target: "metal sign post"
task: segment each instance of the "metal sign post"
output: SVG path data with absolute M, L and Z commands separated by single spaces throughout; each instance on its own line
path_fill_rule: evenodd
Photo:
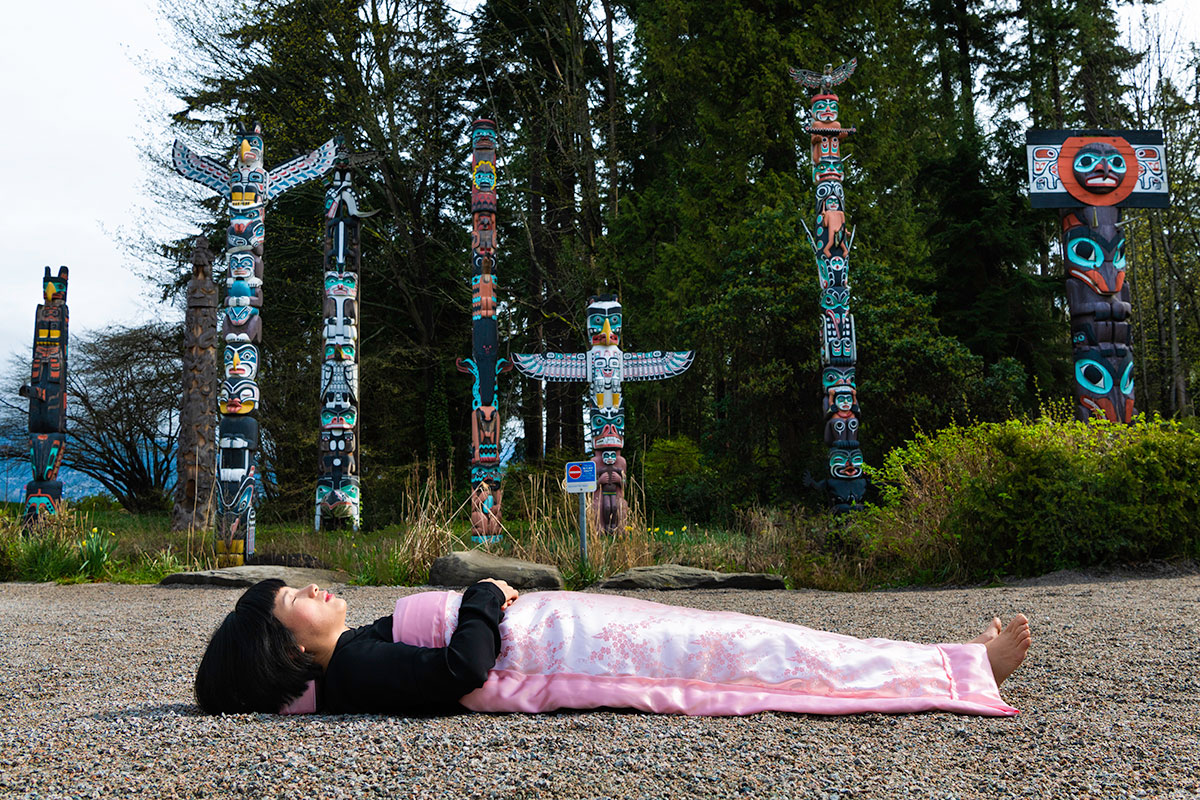
M 587 563 L 587 526 L 586 517 L 587 497 L 597 489 L 596 464 L 592 461 L 568 462 L 565 467 L 565 478 L 564 487 L 568 493 L 575 493 L 579 495 L 579 532 L 581 548 L 581 559 L 582 563 Z

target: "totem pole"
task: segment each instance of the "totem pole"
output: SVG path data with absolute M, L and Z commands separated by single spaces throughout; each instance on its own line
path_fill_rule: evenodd
M 867 483 L 862 468 L 863 460 L 858 438 L 860 416 L 855 383 L 857 354 L 854 319 L 850 311 L 849 256 L 854 236 L 846 228 L 841 142 L 856 129 L 842 127 L 838 120 L 839 97 L 831 90 L 851 76 L 857 65 L 856 58 L 835 69 L 827 63 L 823 75 L 807 70 L 789 69 L 793 80 L 812 90 L 810 124 L 805 130 L 810 134 L 812 174 L 816 189 L 816 236 L 804 225 L 816 259 L 823 317 L 821 350 L 823 387 L 824 439 L 829 448 L 828 475 L 823 481 L 808 483 L 826 492 L 835 513 L 861 510 Z
M 610 533 L 623 529 L 628 507 L 623 495 L 628 463 L 621 453 L 625 434 L 621 387 L 624 382 L 660 380 L 682 374 L 694 360 L 694 351 L 625 353 L 619 348 L 622 326 L 622 308 L 616 295 L 600 295 L 589 298 L 586 322 L 592 348 L 585 353 L 513 354 L 516 369 L 531 378 L 553 382 L 588 382 L 590 390 L 588 401 L 593 450 L 598 486 L 593 496 L 593 509 L 603 530 Z
M 256 123 L 252 130 L 239 133 L 235 140 L 236 154 L 232 171 L 216 159 L 192 153 L 181 141 L 174 142 L 173 161 L 176 170 L 185 177 L 224 194 L 228 199 L 230 223 L 227 233 L 227 292 L 220 334 L 225 343 L 224 376 L 217 398 L 221 417 L 219 429 L 217 557 L 219 566 L 237 566 L 254 552 L 256 475 L 255 455 L 259 439 L 258 421 L 254 417 L 260 396 L 257 380 L 260 359 L 262 288 L 266 204 L 300 183 L 322 176 L 332 166 L 337 147 L 333 139 L 306 156 L 297 157 L 268 172 L 263 165 L 263 138 L 261 126 Z
M 347 152 L 340 146 L 328 180 L 325 198 L 326 216 L 324 246 L 323 355 L 321 389 L 319 477 L 316 490 L 315 529 L 339 529 L 348 520 L 354 530 L 359 530 L 361 513 L 360 484 L 358 475 L 356 434 L 358 413 L 357 296 L 360 267 L 360 219 Z
M 1165 151 L 1161 131 L 1055 130 L 1030 130 L 1026 134 L 1031 204 L 1035 208 L 1058 208 L 1061 222 L 1062 246 L 1075 366 L 1074 387 L 1077 420 L 1102 419 L 1129 424 L 1135 415 L 1130 290 L 1125 281 L 1125 240 L 1121 208 L 1166 208 L 1169 204 Z
M 20 386 L 19 394 L 29 399 L 29 421 L 32 480 L 24 486 L 26 494 L 22 519 L 24 524 L 34 524 L 42 514 L 52 515 L 58 512 L 62 495 L 62 484 L 57 478 L 63 455 L 66 430 L 66 400 L 68 348 L 68 308 L 66 303 L 69 271 L 65 266 L 59 268 L 57 276 L 53 276 L 47 265 L 43 278 L 43 295 L 45 302 L 38 305 L 35 314 L 35 330 L 30 384 Z
M 471 190 L 472 238 L 472 358 L 456 360 L 458 369 L 473 376 L 471 468 L 471 516 L 473 540 L 478 543 L 498 540 L 501 536 L 502 471 L 500 456 L 501 423 L 495 402 L 496 376 L 512 368 L 511 362 L 498 357 L 498 331 L 496 318 L 496 249 L 498 245 L 496 227 L 497 137 L 494 122 L 479 118 L 472 125 L 472 177 Z
M 184 326 L 183 378 L 177 457 L 177 476 L 172 523 L 172 530 L 206 530 L 212 525 L 215 500 L 217 385 L 217 323 L 218 291 L 211 278 L 213 256 L 207 238 L 200 236 L 196 238 L 192 258 L 192 275 L 187 287 L 187 307 Z

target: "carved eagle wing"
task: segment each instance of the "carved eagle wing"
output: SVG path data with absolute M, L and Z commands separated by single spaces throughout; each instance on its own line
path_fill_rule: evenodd
M 676 376 L 687 370 L 694 360 L 695 351 L 656 351 L 649 353 L 623 353 L 623 362 L 622 381 L 646 381 L 663 379 Z
M 200 183 L 224 195 L 229 193 L 230 169 L 213 158 L 194 153 L 181 141 L 176 139 L 173 146 L 172 159 L 175 170 L 187 179 Z
M 300 184 L 322 176 L 332 167 L 338 150 L 338 141 L 334 137 L 310 153 L 290 160 L 270 171 L 268 180 L 267 199 L 272 200 L 288 190 Z
M 554 382 L 584 382 L 588 381 L 587 370 L 587 353 L 546 353 L 542 354 L 512 354 L 513 363 L 518 371 L 532 378 Z

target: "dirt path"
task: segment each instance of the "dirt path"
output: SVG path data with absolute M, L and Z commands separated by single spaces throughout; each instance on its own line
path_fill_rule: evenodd
M 71 586 L 0 584 L 0 797 L 381 797 L 480 798 L 803 797 L 1200 797 L 1200 575 L 1059 575 L 1021 585 L 998 588 L 840 594 L 820 592 L 630 592 L 655 601 L 757 614 L 849 634 L 929 641 L 962 640 L 974 636 L 991 616 L 1023 611 L 1031 618 L 1036 643 L 1028 661 L 1004 687 L 1004 699 L 1024 712 L 1012 719 L 962 717 L 945 714 L 829 718 L 776 714 L 722 720 L 604 712 L 525 716 L 466 715 L 440 719 L 242 716 L 200 717 L 191 701 L 191 676 L 208 635 L 232 605 L 240 590 L 200 587 Z M 353 626 L 387 613 L 402 588 L 346 588 Z

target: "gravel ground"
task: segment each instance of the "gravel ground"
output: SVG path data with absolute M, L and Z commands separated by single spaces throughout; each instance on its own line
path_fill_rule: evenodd
M 816 797 L 820 798 L 969 797 L 1200 797 L 1200 575 L 1167 569 L 1152 572 L 1091 575 L 1060 573 L 1009 587 L 843 594 L 812 591 L 628 592 L 661 602 L 752 613 L 860 636 L 936 641 L 970 639 L 993 614 L 1028 613 L 1035 633 L 1030 659 L 1004 687 L 1004 699 L 1024 712 L 1012 719 L 957 716 L 943 713 L 825 717 L 771 713 L 741 718 L 691 718 L 608 712 L 537 715 L 466 715 L 436 719 L 365 717 L 200 716 L 191 699 L 191 679 L 209 633 L 233 604 L 240 590 L 205 587 L 0 584 L 0 797 L 67 797 L 498 798 Z M 348 587 L 351 626 L 389 612 L 395 597 L 412 589 Z

